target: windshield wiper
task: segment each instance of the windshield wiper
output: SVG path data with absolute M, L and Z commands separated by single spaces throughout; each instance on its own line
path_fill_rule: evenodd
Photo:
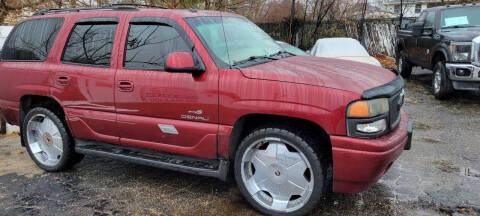
M 232 66 L 235 66 L 247 63 L 251 61 L 260 60 L 260 59 L 263 60 L 278 60 L 278 58 L 274 58 L 270 56 L 252 56 L 248 58 L 243 60 L 237 61 L 234 62 Z
M 269 56 L 270 57 L 276 56 L 284 54 L 289 54 L 291 56 L 296 56 L 296 55 L 290 52 L 283 50 L 280 51 Z

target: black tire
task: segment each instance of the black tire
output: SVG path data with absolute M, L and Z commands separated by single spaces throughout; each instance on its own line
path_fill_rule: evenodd
M 235 178 L 238 187 L 243 196 L 247 201 L 251 205 L 260 212 L 267 215 L 304 215 L 309 213 L 316 207 L 320 200 L 327 192 L 327 187 L 326 168 L 328 163 L 325 156 L 316 150 L 315 145 L 319 145 L 318 141 L 313 140 L 310 137 L 297 135 L 302 131 L 289 129 L 266 127 L 255 130 L 243 139 L 236 152 L 234 164 L 234 170 Z M 247 149 L 257 141 L 267 137 L 279 138 L 287 141 L 293 145 L 304 154 L 310 164 L 313 171 L 314 182 L 313 191 L 303 206 L 294 211 L 286 212 L 276 211 L 264 207 L 260 204 L 251 196 L 242 179 L 241 168 L 242 170 L 242 158 Z
M 448 99 L 452 92 L 453 92 L 453 88 L 451 80 L 448 77 L 447 71 L 444 62 L 440 61 L 435 64 L 433 71 L 432 84 L 432 90 L 434 95 L 436 99 L 441 100 Z M 436 86 L 437 78 L 441 79 L 440 80 L 437 89 Z
M 399 56 L 397 58 L 397 63 L 399 75 L 400 75 L 404 78 L 409 78 L 411 75 L 413 66 L 408 60 L 402 53 L 403 52 L 399 52 Z
M 65 121 L 60 119 L 55 113 L 46 108 L 40 107 L 32 108 L 23 119 L 22 126 L 23 130 L 27 130 L 28 123 L 31 118 L 38 114 L 42 114 L 50 118 L 58 129 L 63 142 L 63 152 L 58 163 L 53 166 L 48 166 L 40 162 L 33 154 L 29 144 L 26 131 L 22 131 L 22 138 L 26 146 L 27 151 L 34 162 L 41 168 L 46 171 L 51 172 L 56 172 L 65 170 L 70 168 L 74 165 L 79 162 L 83 159 L 83 155 L 76 153 L 74 147 L 74 143 L 72 138 L 69 132 Z

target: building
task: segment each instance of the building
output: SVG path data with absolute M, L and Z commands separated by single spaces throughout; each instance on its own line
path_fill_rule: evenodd
M 401 5 L 402 1 L 402 0 L 384 0 L 383 4 L 387 11 L 398 15 L 403 11 L 403 16 L 406 17 L 418 17 L 423 10 L 430 7 L 439 6 L 443 1 L 443 3 L 448 2 L 455 2 L 455 0 L 403 0 L 403 9 Z

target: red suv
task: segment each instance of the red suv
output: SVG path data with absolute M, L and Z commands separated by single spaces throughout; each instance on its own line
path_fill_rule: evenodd
M 262 213 L 277 215 L 300 215 L 309 212 L 326 192 L 356 193 L 367 189 L 379 179 L 404 150 L 410 148 L 412 128 L 402 107 L 404 95 L 402 78 L 382 68 L 349 61 L 295 55 L 287 52 L 256 25 L 235 14 L 211 11 L 148 9 L 123 6 L 75 9 L 61 9 L 41 11 L 17 24 L 9 36 L 2 50 L 0 66 L 0 113 L 9 123 L 21 126 L 22 144 L 39 167 L 47 171 L 60 171 L 71 167 L 88 154 L 126 160 L 136 163 L 218 178 L 226 180 L 231 172 L 246 200 Z

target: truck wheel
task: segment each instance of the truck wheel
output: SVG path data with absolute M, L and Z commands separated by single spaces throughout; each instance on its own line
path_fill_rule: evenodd
M 303 215 L 311 211 L 317 204 L 322 196 L 326 193 L 325 186 L 325 172 L 322 168 L 323 166 L 322 154 L 318 154 L 312 147 L 313 143 L 308 143 L 304 136 L 303 138 L 290 131 L 278 128 L 262 128 L 254 131 L 243 139 L 236 153 L 234 166 L 235 178 L 240 191 L 247 201 L 258 210 L 264 214 L 271 215 Z
M 23 120 L 23 127 L 22 136 L 28 152 L 33 161 L 41 168 L 50 172 L 62 171 L 71 167 L 82 159 L 84 155 L 80 155 L 74 152 L 74 145 L 71 137 L 67 131 L 66 124 L 55 114 L 46 108 L 38 107 L 30 110 Z
M 436 63 L 436 64 L 433 71 L 434 71 L 433 75 L 432 84 L 433 93 L 436 99 L 442 100 L 443 99 L 447 99 L 453 91 L 451 80 L 449 80 L 446 70 L 445 64 L 440 61 Z
M 410 63 L 409 63 L 407 58 L 406 58 L 400 51 L 399 56 L 397 59 L 397 63 L 399 74 L 400 75 L 405 78 L 409 78 L 411 76 L 413 65 Z

